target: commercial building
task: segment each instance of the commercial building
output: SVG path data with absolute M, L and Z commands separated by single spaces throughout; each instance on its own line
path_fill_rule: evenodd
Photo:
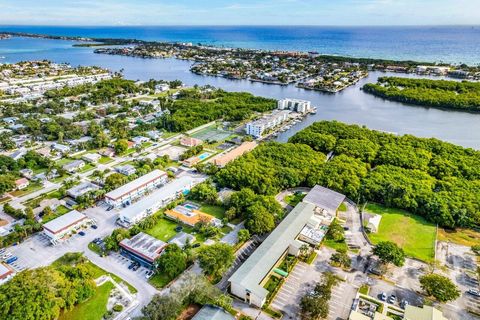
M 165 216 L 173 220 L 178 221 L 184 224 L 189 226 L 193 226 L 200 222 L 204 222 L 209 224 L 220 225 L 221 221 L 210 215 L 200 211 L 198 205 L 189 202 L 182 205 L 179 205 L 172 209 L 165 211 Z
M 0 262 L 0 285 L 1 285 L 10 280 L 15 274 L 15 270 L 12 268 L 7 264 L 2 262 L 1 264 Z
M 44 233 L 50 240 L 54 244 L 58 243 L 69 235 L 73 231 L 78 229 L 87 224 L 91 220 L 85 215 L 75 210 L 73 210 L 55 219 L 50 221 L 43 225 Z
M 310 101 L 297 99 L 283 99 L 278 101 L 277 105 L 278 109 L 283 110 L 289 110 L 301 113 L 306 113 L 312 110 L 311 103 Z
M 187 194 L 193 186 L 204 181 L 204 178 L 193 178 L 189 176 L 184 176 L 170 182 L 139 201 L 121 210 L 119 214 L 119 222 L 126 227 L 128 227 L 134 224 L 157 211 L 178 197 L 182 194 Z
M 405 309 L 404 319 L 409 320 L 449 320 L 445 317 L 444 317 L 441 311 L 433 307 L 425 305 L 422 307 L 416 307 L 411 305 L 407 305 Z
M 230 314 L 223 309 L 216 306 L 208 305 L 204 305 L 200 311 L 191 319 L 194 320 L 235 320 L 235 317 Z
M 281 263 L 282 260 L 287 254 L 298 255 L 300 251 L 301 246 L 306 243 L 313 244 L 318 244 L 323 237 L 329 224 L 334 218 L 326 213 L 332 210 L 335 212 L 341 202 L 336 201 L 341 198 L 334 191 L 324 188 L 313 188 L 305 198 L 313 200 L 314 203 L 304 201 L 299 203 L 283 220 L 254 252 L 229 279 L 231 293 L 248 303 L 258 307 L 262 307 L 266 300 L 268 293 L 264 286 L 274 268 Z M 325 201 L 328 195 L 333 195 L 337 197 L 335 201 Z M 330 207 L 337 202 L 337 208 Z M 324 205 L 329 207 L 325 208 L 318 205 Z
M 256 138 L 260 138 L 266 130 L 273 128 L 286 121 L 290 112 L 286 110 L 277 110 L 261 119 L 247 123 L 245 130 L 247 134 L 255 137 Z
M 88 181 L 85 181 L 76 186 L 73 187 L 67 190 L 67 195 L 75 199 L 86 194 L 91 191 L 95 191 L 100 189 L 100 187 Z
M 258 144 L 254 141 L 249 141 L 251 142 L 244 142 L 239 146 L 228 152 L 220 156 L 216 157 L 213 161 L 214 164 L 220 167 L 224 167 L 225 165 L 246 153 L 254 149 L 257 145 Z
M 142 232 L 141 232 L 131 238 L 122 240 L 119 244 L 120 246 L 120 253 L 130 259 L 135 261 L 139 263 L 143 266 L 147 268 L 153 269 L 155 266 L 155 260 L 160 256 L 162 251 L 167 245 L 166 243 L 151 236 Z
M 114 207 L 118 207 L 122 205 L 127 205 L 132 203 L 132 201 L 140 197 L 147 192 L 152 190 L 166 183 L 168 179 L 167 174 L 163 171 L 157 169 L 136 179 L 114 190 L 109 192 L 105 196 L 105 202 Z

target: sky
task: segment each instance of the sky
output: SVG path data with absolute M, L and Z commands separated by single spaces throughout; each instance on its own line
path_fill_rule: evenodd
M 480 0 L 262 0 L 237 0 L 233 1 L 217 0 L 72 0 L 65 1 L 52 0 L 0 0 L 0 25 L 107 25 L 111 26 L 122 25 L 472 25 L 480 23 Z

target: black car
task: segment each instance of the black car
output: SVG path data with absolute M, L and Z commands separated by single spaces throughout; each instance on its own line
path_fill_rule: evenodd
M 136 263 L 132 269 L 133 271 L 137 271 L 140 267 L 140 264 L 138 263 Z
M 137 262 L 132 262 L 128 267 L 128 269 L 133 269 L 135 267 L 136 263 Z
M 91 225 L 91 228 L 96 229 L 98 228 L 97 225 Z
M 179 232 L 183 230 L 183 227 L 181 226 L 177 226 L 175 229 L 176 232 Z

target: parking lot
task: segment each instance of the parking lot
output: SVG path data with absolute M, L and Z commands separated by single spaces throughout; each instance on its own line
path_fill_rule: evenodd
M 302 297 L 314 288 L 315 284 L 321 279 L 324 271 L 332 271 L 336 273 L 336 269 L 330 267 L 326 261 L 325 256 L 325 252 L 320 252 L 313 264 L 309 265 L 300 261 L 290 273 L 286 281 L 275 297 L 271 304 L 272 308 L 280 310 L 285 314 L 284 319 L 298 319 L 299 305 Z M 349 315 L 351 307 L 356 295 L 357 289 L 349 282 L 340 281 L 332 290 L 332 296 L 329 304 L 330 310 L 328 319 L 347 319 Z
M 120 265 L 130 272 L 141 278 L 142 278 L 143 281 L 148 281 L 146 274 L 151 270 L 145 267 L 141 266 L 136 270 L 132 269 L 134 268 L 129 269 L 129 265 L 130 267 L 134 261 L 118 253 L 114 252 L 109 255 L 109 258 L 115 263 Z

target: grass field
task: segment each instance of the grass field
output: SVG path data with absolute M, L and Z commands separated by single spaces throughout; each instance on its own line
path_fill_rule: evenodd
M 18 190 L 9 193 L 13 196 L 18 197 L 24 196 L 31 193 L 39 190 L 43 188 L 43 184 L 36 182 L 31 182 L 26 189 Z
M 178 226 L 179 225 L 175 222 L 164 218 L 161 218 L 153 228 L 146 230 L 146 233 L 160 240 L 165 241 L 169 240 L 171 238 L 177 233 L 174 228 Z
M 160 289 L 166 286 L 169 282 L 173 280 L 174 279 L 169 278 L 166 274 L 160 273 L 158 273 L 156 274 L 150 278 L 148 282 L 153 286 L 158 289 Z
M 199 210 L 202 212 L 209 214 L 221 220 L 224 218 L 225 214 L 225 208 L 224 208 L 220 206 L 206 204 L 202 204 L 202 205 Z
M 428 262 L 432 261 L 434 257 L 435 226 L 419 216 L 411 214 L 403 210 L 390 208 L 375 204 L 368 204 L 365 209 L 368 212 L 382 215 L 378 233 L 370 233 L 369 238 L 375 244 L 382 241 L 391 241 L 402 247 L 407 255 Z
M 98 162 L 101 164 L 107 164 L 113 161 L 115 161 L 109 157 L 105 156 L 102 156 L 99 160 Z
M 86 301 L 76 306 L 71 310 L 67 312 L 62 313 L 58 319 L 61 320 L 97 320 L 101 319 L 107 310 L 106 306 L 108 301 L 109 295 L 114 286 L 109 280 L 102 285 L 96 288 L 96 292 L 95 295 Z
M 440 228 L 438 232 L 438 241 L 452 242 L 460 245 L 469 246 L 480 245 L 480 232 L 475 231 L 470 229 L 466 229 L 458 228 L 455 230 L 446 230 Z

